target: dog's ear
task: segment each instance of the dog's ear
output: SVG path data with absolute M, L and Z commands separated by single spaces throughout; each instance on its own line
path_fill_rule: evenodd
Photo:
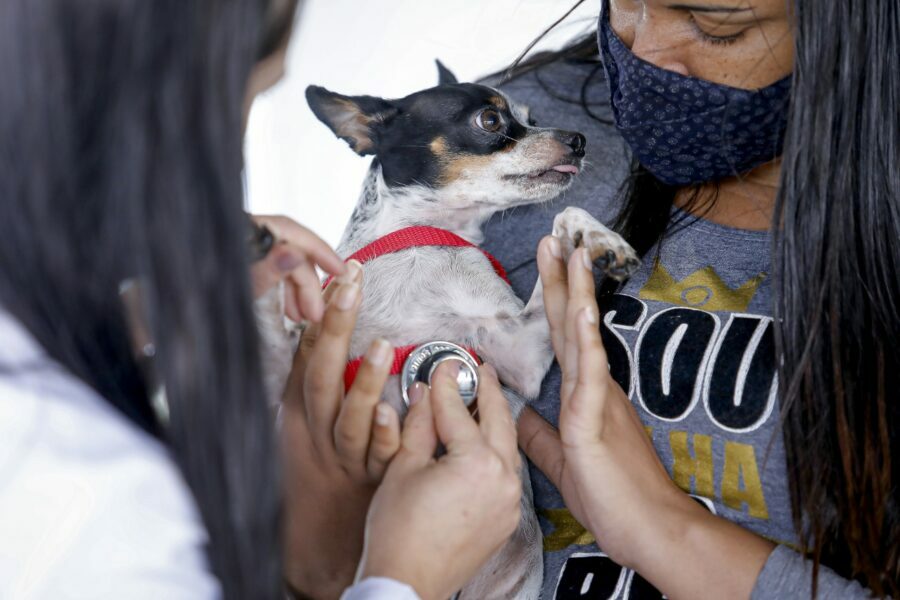
M 453 84 L 459 83 L 457 77 L 439 60 L 435 60 L 438 71 L 439 81 L 438 85 Z
M 318 86 L 309 86 L 306 91 L 307 101 L 314 114 L 334 132 L 336 136 L 346 141 L 355 152 L 361 155 L 377 154 L 378 129 L 387 123 L 400 111 L 385 99 L 368 96 L 344 96 Z

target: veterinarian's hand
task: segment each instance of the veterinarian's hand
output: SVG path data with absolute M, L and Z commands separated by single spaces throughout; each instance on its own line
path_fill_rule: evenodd
M 445 363 L 435 372 L 431 390 L 419 383 L 412 389 L 412 406 L 404 424 L 401 449 L 391 463 L 371 506 L 366 531 L 366 546 L 360 572 L 361 577 L 389 577 L 411 585 L 423 600 L 444 600 L 460 589 L 505 542 L 519 524 L 521 488 L 515 426 L 494 370 L 488 366 L 480 368 L 481 384 L 478 400 L 480 423 L 473 419 L 460 398 L 452 363 Z M 446 453 L 434 460 L 439 441 L 446 447 Z
M 627 396 L 611 376 L 599 329 L 599 315 L 589 255 L 584 249 L 576 250 L 566 266 L 552 246 L 554 238 L 546 238 L 539 247 L 538 262 L 553 345 L 562 370 L 561 405 L 558 431 L 530 409 L 522 414 L 518 424 L 520 444 L 525 452 L 559 489 L 570 511 L 598 540 L 598 544 L 617 563 L 634 568 L 641 560 L 640 554 L 650 542 L 648 535 L 659 535 L 679 522 L 678 511 L 693 511 L 700 508 L 672 483 Z
M 264 259 L 253 265 L 252 274 L 255 297 L 261 296 L 281 282 L 285 282 L 284 290 L 285 314 L 295 322 L 307 321 L 316 322 L 321 320 L 325 307 L 319 277 L 316 271 L 316 265 L 330 275 L 339 276 L 345 274 L 346 266 L 337 254 L 316 234 L 289 218 L 281 216 L 252 216 L 255 222 L 268 228 L 276 239 L 276 244 Z
M 343 375 L 348 356 L 350 340 L 361 298 L 360 289 L 362 273 L 358 263 L 350 262 L 346 276 L 335 280 L 326 293 L 328 304 L 321 324 L 310 328 L 296 356 L 293 369 L 286 388 L 282 412 L 282 443 L 284 455 L 286 498 L 286 577 L 294 588 L 314 598 L 337 598 L 352 581 L 362 550 L 365 518 L 377 482 L 400 445 L 399 418 L 393 409 L 379 400 L 390 369 L 392 350 L 386 342 L 375 343 L 369 350 L 352 387 L 345 396 Z

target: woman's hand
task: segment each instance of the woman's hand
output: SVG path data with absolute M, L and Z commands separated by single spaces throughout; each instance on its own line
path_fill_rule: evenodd
M 323 300 L 317 266 L 330 275 L 339 276 L 345 274 L 346 268 L 339 256 L 316 234 L 289 218 L 281 216 L 253 216 L 254 223 L 269 229 L 277 241 L 266 257 L 253 265 L 252 272 L 254 295 L 258 298 L 281 282 L 285 281 L 284 294 L 285 314 L 295 322 L 307 321 L 318 322 L 323 316 L 325 304 Z
M 450 597 L 474 576 L 487 559 L 502 547 L 519 523 L 521 488 L 515 426 L 495 373 L 491 367 L 480 368 L 481 384 L 478 400 L 480 423 L 470 416 L 459 395 L 452 363 L 444 363 L 435 374 L 430 391 L 420 383 L 412 389 L 412 405 L 404 426 L 401 448 L 390 465 L 372 504 L 367 523 L 365 552 L 360 568 L 360 577 L 388 577 L 411 585 L 423 600 L 443 600 Z M 445 446 L 446 454 L 434 459 L 439 442 Z
M 670 597 L 747 597 L 772 545 L 751 533 L 710 514 L 674 485 L 659 459 L 634 408 L 620 386 L 612 379 L 599 330 L 599 315 L 589 253 L 583 249 L 575 250 L 567 267 L 560 259 L 558 240 L 546 237 L 539 248 L 538 261 L 553 345 L 562 370 L 560 425 L 558 432 L 533 411 L 527 410 L 519 419 L 520 443 L 528 456 L 556 484 L 572 514 L 596 537 L 601 548 L 617 563 L 635 569 Z
M 671 482 L 630 402 L 619 385 L 612 379 L 599 331 L 599 315 L 589 253 L 584 248 L 574 251 L 567 267 L 550 248 L 557 240 L 550 238 L 543 241 L 539 249 L 538 261 L 553 346 L 562 370 L 559 432 L 531 410 L 520 417 L 519 430 L 523 450 L 560 490 L 571 513 L 597 537 L 599 544 L 612 559 L 625 566 L 634 566 L 641 538 L 637 533 L 659 525 L 654 523 L 659 510 L 669 511 L 668 505 L 681 506 L 680 500 L 687 497 Z
M 386 341 L 375 342 L 369 350 L 351 389 L 344 395 L 343 373 L 347 362 L 350 340 L 361 299 L 360 288 L 362 272 L 357 262 L 350 261 L 346 276 L 334 280 L 326 292 L 327 307 L 320 325 L 310 327 L 297 353 L 284 396 L 281 432 L 284 457 L 286 500 L 286 578 L 293 588 L 315 598 L 338 598 L 343 590 L 351 584 L 362 552 L 365 517 L 377 483 L 400 445 L 399 418 L 395 411 L 379 399 L 391 365 L 392 349 Z

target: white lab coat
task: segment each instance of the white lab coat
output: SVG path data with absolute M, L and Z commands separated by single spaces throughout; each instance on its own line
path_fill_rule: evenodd
M 83 383 L 53 361 L 18 322 L 0 308 L 0 598 L 17 600 L 31 598 L 78 599 L 122 598 L 137 599 L 200 599 L 221 597 L 220 584 L 209 570 L 204 550 L 207 536 L 188 488 L 163 445 L 140 430 Z M 418 600 L 412 588 L 392 580 L 371 579 L 349 589 L 344 596 L 346 600 Z

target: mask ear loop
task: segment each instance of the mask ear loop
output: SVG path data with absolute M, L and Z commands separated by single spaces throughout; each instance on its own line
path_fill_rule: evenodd
M 156 363 L 157 347 L 148 324 L 147 307 L 144 301 L 144 285 L 138 278 L 131 278 L 122 281 L 119 286 L 119 296 L 125 311 L 126 322 L 129 332 L 133 355 L 144 379 L 152 409 L 158 421 L 164 429 L 168 428 L 170 421 L 170 412 L 167 394 Z

